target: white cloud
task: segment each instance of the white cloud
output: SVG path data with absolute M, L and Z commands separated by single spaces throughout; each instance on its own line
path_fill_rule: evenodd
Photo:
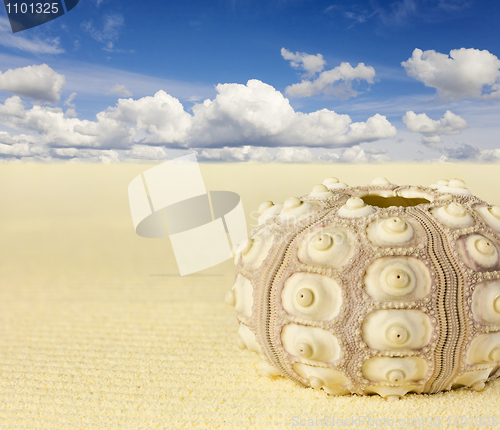
M 23 134 L 19 135 L 13 135 L 4 131 L 0 131 L 0 157 L 4 156 L 15 157 L 26 157 L 46 155 L 45 151 L 43 147 L 34 145 L 37 141 L 35 137 Z
M 500 150 L 499 148 L 483 150 L 465 143 L 457 147 L 446 147 L 438 150 L 446 155 L 440 156 L 440 161 L 454 161 L 459 160 L 463 161 L 486 162 L 496 162 L 500 161 Z
M 0 16 L 0 44 L 8 48 L 12 48 L 36 54 L 57 54 L 65 52 L 63 49 L 59 47 L 60 42 L 58 37 L 52 39 L 48 38 L 44 39 L 35 38 L 29 39 L 23 32 L 23 35 L 16 34 L 12 34 L 12 32 L 8 19 Z
M 313 156 L 311 152 L 306 148 L 284 147 L 280 147 L 275 156 L 276 160 L 280 162 L 293 163 L 300 163 L 309 162 L 313 160 Z
M 331 162 L 338 162 L 340 158 L 340 155 L 336 153 L 328 152 L 324 152 L 319 158 L 320 161 Z
M 120 84 L 115 84 L 112 88 L 108 90 L 107 94 L 115 94 L 121 97 L 130 97 L 133 95 L 132 94 L 123 84 L 119 85 Z
M 157 160 L 166 160 L 168 157 L 163 147 L 153 147 L 145 145 L 134 145 L 131 150 L 125 151 L 127 158 L 132 159 Z
M 385 117 L 377 114 L 371 117 L 365 122 L 353 123 L 348 115 L 341 115 L 326 109 L 306 114 L 294 111 L 289 102 L 282 94 L 271 86 L 257 80 L 249 80 L 247 85 L 237 84 L 219 84 L 216 88 L 218 93 L 215 98 L 193 106 L 193 124 L 189 134 L 189 141 L 192 147 L 211 146 L 236 146 L 242 143 L 263 146 L 317 146 L 330 147 L 347 146 L 394 136 L 397 131 Z
M 73 101 L 77 95 L 77 93 L 76 92 L 72 92 L 64 102 L 64 106 L 65 105 L 73 109 L 75 109 L 76 105 L 73 103 L 72 103 Z
M 291 66 L 295 68 L 300 68 L 306 71 L 305 76 L 313 76 L 317 73 L 321 72 L 325 66 L 326 62 L 321 54 L 312 55 L 305 53 L 298 53 L 300 52 L 293 53 L 282 47 L 281 52 L 282 57 L 290 62 Z
M 422 82 L 427 86 L 435 88 L 440 95 L 446 99 L 476 98 L 487 99 L 500 99 L 500 61 L 497 57 L 486 50 L 482 50 L 462 48 L 450 51 L 449 56 L 432 50 L 424 51 L 418 49 L 414 50 L 411 58 L 401 63 L 405 69 L 408 75 Z
M 135 144 L 166 146 L 172 148 L 213 148 L 251 146 L 267 147 L 288 146 L 325 147 L 343 147 L 395 136 L 396 130 L 385 117 L 377 114 L 362 122 L 353 123 L 348 115 L 341 115 L 326 109 L 306 114 L 294 111 L 286 98 L 272 87 L 257 80 L 250 80 L 247 85 L 235 84 L 217 85 L 217 96 L 212 100 L 208 99 L 192 107 L 193 114 L 186 112 L 179 100 L 160 90 L 155 95 L 136 99 L 119 99 L 116 106 L 98 113 L 95 121 L 76 119 L 76 112 L 71 108 L 64 113 L 62 109 L 37 106 L 27 110 L 19 96 L 13 96 L 0 105 L 0 122 L 9 127 L 37 134 L 41 142 L 51 147 L 67 148 L 72 147 L 103 149 L 129 149 Z M 70 105 L 74 97 L 70 96 L 67 101 Z
M 5 156 L 5 155 L 9 156 L 22 157 L 37 156 L 44 155 L 45 151 L 42 147 L 30 145 L 26 143 L 18 143 L 11 145 L 7 145 L 0 142 L 0 156 Z
M 357 145 L 352 147 L 343 149 L 340 154 L 329 152 L 322 154 L 319 158 L 319 160 L 327 162 L 359 163 L 380 162 L 387 162 L 391 160 L 389 156 L 385 155 L 387 151 L 385 150 L 379 150 L 371 148 L 366 150 Z
M 81 24 L 82 29 L 86 32 L 95 40 L 99 42 L 104 43 L 112 42 L 118 39 L 120 30 L 124 25 L 124 19 L 123 15 L 119 14 L 112 14 L 104 16 L 104 22 L 101 30 L 96 29 L 92 21 L 86 21 Z
M 54 154 L 59 157 L 70 159 L 70 161 L 74 161 L 95 162 L 101 162 L 106 164 L 111 163 L 116 163 L 120 161 L 120 155 L 118 151 L 114 150 L 85 149 L 69 148 L 58 148 L 53 150 Z
M 344 162 L 355 163 L 378 162 L 383 162 L 390 161 L 390 157 L 382 153 L 377 153 L 373 154 L 366 151 L 359 146 L 353 146 L 353 147 L 342 150 L 339 161 Z
M 119 99 L 116 108 L 109 108 L 106 113 L 101 112 L 103 119 L 111 119 L 128 126 L 134 126 L 135 130 L 147 132 L 147 136 L 140 143 L 157 144 L 172 144 L 175 146 L 187 147 L 187 141 L 192 121 L 191 115 L 185 111 L 180 101 L 163 91 L 159 91 L 152 97 L 144 97 L 137 100 L 129 99 Z
M 273 157 L 266 148 L 260 147 L 244 146 L 240 148 L 231 148 L 227 147 L 221 148 L 214 148 L 198 149 L 196 152 L 197 158 L 202 161 L 221 161 L 244 162 L 250 161 L 261 162 L 268 162 L 273 160 Z
M 19 96 L 13 96 L 0 105 L 0 122 L 12 128 L 35 132 L 40 136 L 41 142 L 53 147 L 78 147 L 127 148 L 132 144 L 133 130 L 124 123 L 111 118 L 107 112 L 101 112 L 97 114 L 97 122 L 66 117 L 62 109 L 36 106 L 26 111 Z
M 345 149 L 341 154 L 339 160 L 343 162 L 356 163 L 360 163 L 367 162 L 368 158 L 364 150 L 358 146 L 353 146 L 355 147 Z
M 46 64 L 42 64 L 7 70 L 5 73 L 0 72 L 0 90 L 8 92 L 26 97 L 43 102 L 55 102 L 59 100 L 62 89 L 65 83 L 65 77 L 57 73 Z
M 20 143 L 27 144 L 32 144 L 37 142 L 38 140 L 36 137 L 28 135 L 23 134 L 19 135 L 13 135 L 5 131 L 0 131 L 0 143 L 8 145 L 12 145 Z
M 286 93 L 291 96 L 300 97 L 306 97 L 322 93 L 335 96 L 341 99 L 347 99 L 358 95 L 359 93 L 352 88 L 352 82 L 356 80 L 364 80 L 369 83 L 374 83 L 375 71 L 373 67 L 360 63 L 354 68 L 348 63 L 344 62 L 333 69 L 321 72 L 315 80 L 303 80 L 299 83 L 294 84 L 286 88 Z
M 309 79 L 304 79 L 299 83 L 286 87 L 286 94 L 296 97 L 307 97 L 323 93 L 337 97 L 344 100 L 361 94 L 352 88 L 353 81 L 358 81 L 363 80 L 369 83 L 374 83 L 375 71 L 372 66 L 366 66 L 362 62 L 353 68 L 349 63 L 345 62 L 333 69 L 324 71 L 323 70 L 326 63 L 321 54 L 312 55 L 305 53 L 293 53 L 282 47 L 281 54 L 284 59 L 289 60 L 292 67 L 306 70 L 302 77 Z M 316 79 L 312 79 L 315 75 Z
M 402 118 L 408 130 L 421 133 L 423 142 L 428 143 L 439 143 L 442 141 L 440 137 L 442 135 L 455 135 L 460 134 L 462 130 L 468 127 L 466 120 L 459 116 L 448 110 L 445 113 L 442 119 L 437 120 L 433 120 L 424 113 L 420 114 L 416 114 L 412 111 L 408 111 Z

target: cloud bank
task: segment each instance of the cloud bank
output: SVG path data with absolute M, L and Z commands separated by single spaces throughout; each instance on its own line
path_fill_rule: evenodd
M 42 144 L 55 148 L 129 149 L 135 144 L 165 146 L 171 148 L 212 148 L 250 146 L 272 147 L 283 146 L 328 147 L 344 147 L 395 136 L 396 130 L 385 116 L 377 114 L 362 122 L 352 122 L 348 115 L 342 115 L 327 109 L 306 113 L 295 111 L 285 97 L 273 87 L 258 80 L 251 80 L 246 84 L 218 84 L 216 97 L 194 105 L 191 113 L 187 112 L 179 100 L 161 90 L 154 95 L 137 99 L 119 99 L 116 105 L 98 113 L 95 121 L 77 119 L 73 101 L 77 93 L 72 93 L 65 102 L 70 108 L 65 113 L 62 109 L 35 105 L 29 110 L 18 95 L 8 98 L 0 107 L 0 123 L 12 128 L 38 135 Z M 21 92 L 34 98 L 54 100 L 59 97 L 65 78 L 45 65 L 7 71 L 0 78 L 0 85 L 12 92 Z M 22 83 L 32 81 L 26 88 L 22 89 Z

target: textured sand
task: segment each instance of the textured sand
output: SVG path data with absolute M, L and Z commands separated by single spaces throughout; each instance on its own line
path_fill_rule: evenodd
M 399 402 L 388 402 L 378 397 L 329 397 L 325 393 L 299 387 L 285 379 L 270 380 L 262 376 L 256 355 L 236 349 L 237 323 L 232 309 L 224 304 L 224 295 L 233 283 L 233 266 L 231 261 L 187 277 L 179 277 L 168 240 L 139 238 L 134 232 L 128 206 L 127 183 L 152 165 L 71 165 L 0 164 L 0 429 L 257 429 L 330 428 L 334 427 L 369 428 L 470 428 L 500 426 L 500 382 L 490 383 L 482 393 L 461 390 L 430 396 L 409 395 Z M 255 223 L 251 214 L 262 200 L 280 200 L 308 193 L 315 184 L 332 175 L 351 185 L 362 185 L 381 175 L 395 183 L 428 185 L 440 179 L 458 177 L 465 180 L 474 194 L 492 204 L 500 204 L 500 165 L 409 164 L 405 165 L 305 165 L 201 164 L 206 186 L 210 190 L 230 190 L 241 194 L 249 226 Z

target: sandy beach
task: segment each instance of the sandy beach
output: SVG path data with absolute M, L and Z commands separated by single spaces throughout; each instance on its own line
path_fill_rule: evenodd
M 0 428 L 33 429 L 261 429 L 320 428 L 315 419 L 356 420 L 367 416 L 375 421 L 375 425 L 356 428 L 384 428 L 402 418 L 399 427 L 415 427 L 414 420 L 425 419 L 425 428 L 472 428 L 470 417 L 482 417 L 492 423 L 494 414 L 499 414 L 500 380 L 487 385 L 484 391 L 457 390 L 429 396 L 409 395 L 393 403 L 378 397 L 329 397 L 325 392 L 302 388 L 283 378 L 271 380 L 263 376 L 257 356 L 236 347 L 237 323 L 233 309 L 226 305 L 223 297 L 233 282 L 234 266 L 231 260 L 190 276 L 180 277 L 168 239 L 144 239 L 135 234 L 130 214 L 127 190 L 129 182 L 153 164 L 4 164 L 0 165 L 0 367 Z M 199 164 L 208 190 L 232 190 L 241 196 L 249 229 L 255 226 L 256 207 L 264 200 L 283 201 L 288 197 L 305 195 L 326 177 L 334 176 L 350 185 L 362 185 L 381 175 L 398 184 L 430 185 L 440 179 L 462 178 L 472 193 L 489 203 L 500 205 L 500 166 L 496 164 L 388 164 L 357 165 L 339 164 Z M 453 424 L 458 417 L 465 425 Z M 375 420 L 385 420 L 378 427 Z

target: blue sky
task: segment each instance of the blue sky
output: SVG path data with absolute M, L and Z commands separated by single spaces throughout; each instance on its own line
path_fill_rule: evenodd
M 500 157 L 500 39 L 498 29 L 500 6 L 496 1 L 435 0 L 357 1 L 274 0 L 162 1 L 83 0 L 67 14 L 44 25 L 12 34 L 4 8 L 0 11 L 0 158 L 4 160 L 79 160 L 111 162 L 164 159 L 196 150 L 199 159 L 218 161 L 343 162 L 416 161 L 498 161 Z

